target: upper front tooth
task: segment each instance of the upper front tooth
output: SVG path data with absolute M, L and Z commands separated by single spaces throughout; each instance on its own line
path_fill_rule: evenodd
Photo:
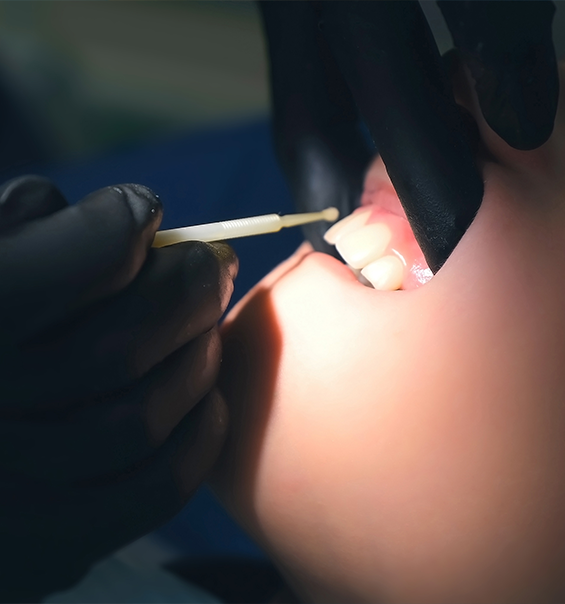
M 351 214 L 333 225 L 325 233 L 324 238 L 329 244 L 334 245 L 344 236 L 358 229 L 364 225 L 368 219 L 371 212 L 371 208 L 362 211 Z
M 336 244 L 336 247 L 342 257 L 351 267 L 360 269 L 383 255 L 392 237 L 392 233 L 388 226 L 382 223 L 374 223 L 364 226 L 340 238 Z

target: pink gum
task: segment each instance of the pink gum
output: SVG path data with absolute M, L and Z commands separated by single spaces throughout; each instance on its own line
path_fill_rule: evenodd
M 417 242 L 396 193 L 392 187 L 384 187 L 377 190 L 364 193 L 361 200 L 362 206 L 353 213 L 365 212 L 369 205 L 372 210 L 366 224 L 379 222 L 387 225 L 392 233 L 392 238 L 385 252 L 386 255 L 394 255 L 400 258 L 404 266 L 404 275 L 401 289 L 407 290 L 419 287 L 431 279 L 432 274 Z

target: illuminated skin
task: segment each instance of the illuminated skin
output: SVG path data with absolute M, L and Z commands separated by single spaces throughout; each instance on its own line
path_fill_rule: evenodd
M 513 151 L 478 119 L 485 150 L 479 162 L 485 181 L 485 198 L 476 219 L 440 272 L 427 285 L 407 291 L 378 292 L 359 283 L 348 268 L 327 255 L 312 253 L 305 247 L 256 286 L 230 314 L 223 331 L 225 345 L 221 382 L 231 413 L 231 435 L 213 484 L 229 509 L 279 566 L 296 592 L 307 602 L 565 602 L 565 279 L 561 276 L 565 262 L 565 126 L 561 110 L 552 139 L 536 152 Z

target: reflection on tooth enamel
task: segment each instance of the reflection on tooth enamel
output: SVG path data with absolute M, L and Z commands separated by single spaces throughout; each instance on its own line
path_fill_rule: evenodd
M 388 226 L 382 223 L 373 223 L 362 227 L 340 238 L 336 244 L 336 248 L 347 264 L 354 268 L 361 269 L 371 262 L 382 256 L 392 237 L 392 233 Z
M 404 268 L 401 260 L 397 256 L 388 255 L 382 257 L 366 266 L 361 270 L 361 274 L 372 284 L 375 289 L 385 291 L 397 290 L 401 287 L 403 279 Z
M 360 228 L 365 224 L 369 217 L 371 212 L 371 208 L 367 208 L 366 210 L 354 213 L 337 222 L 328 229 L 324 236 L 325 241 L 333 246 L 344 236 Z

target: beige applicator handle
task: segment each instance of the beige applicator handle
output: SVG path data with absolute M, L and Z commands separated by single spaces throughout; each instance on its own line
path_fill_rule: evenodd
M 281 216 L 277 214 L 271 214 L 226 221 L 210 223 L 160 231 L 156 233 L 152 246 L 158 248 L 186 241 L 202 241 L 209 242 L 276 232 L 286 227 L 291 227 L 324 220 L 328 222 L 335 222 L 339 216 L 339 211 L 335 208 L 331 207 L 319 212 L 304 213 Z

